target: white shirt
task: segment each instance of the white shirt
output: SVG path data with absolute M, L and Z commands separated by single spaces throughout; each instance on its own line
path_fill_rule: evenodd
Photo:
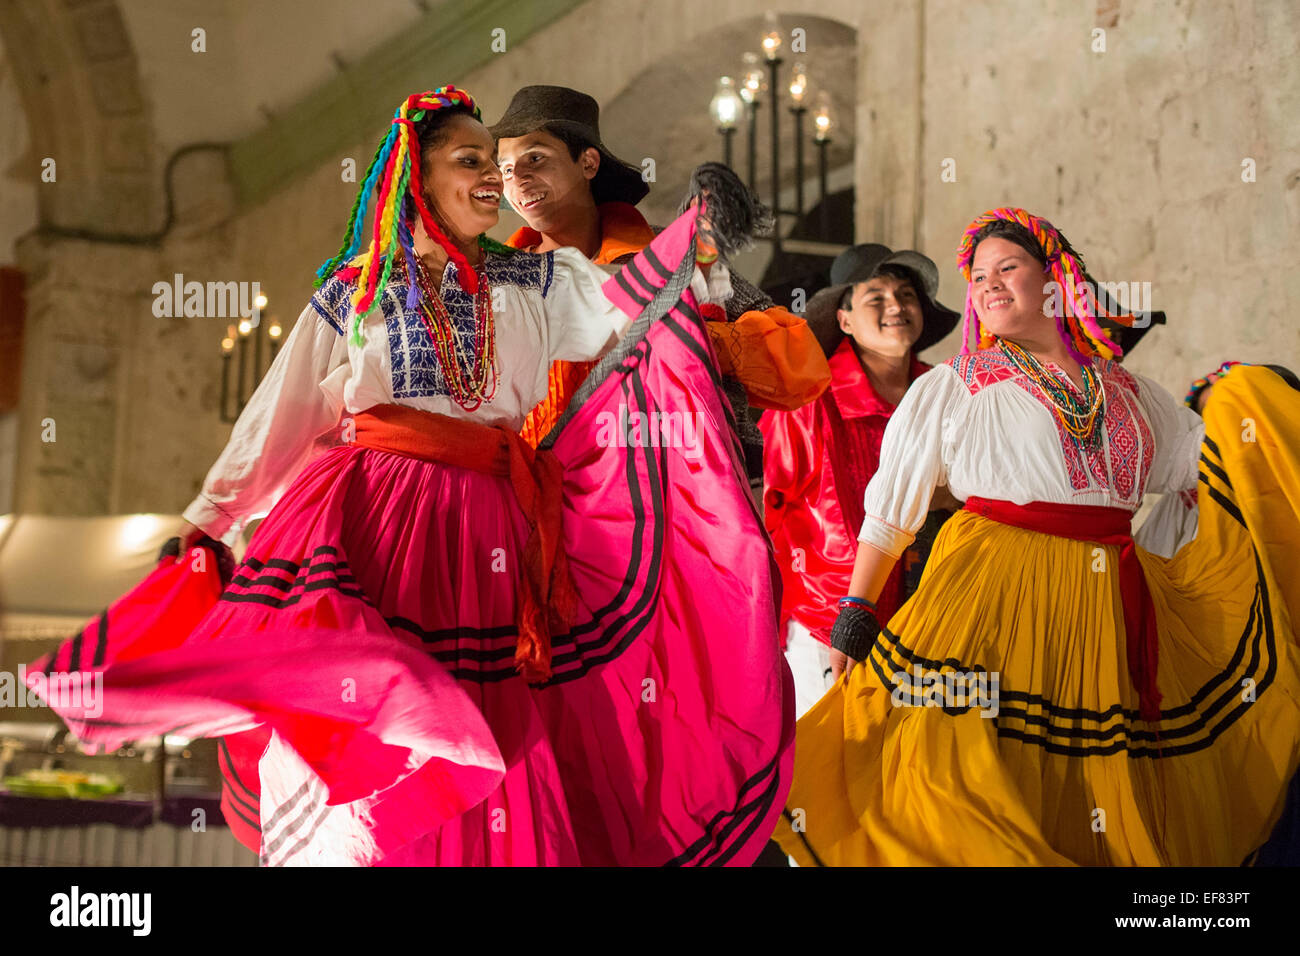
M 883 437 L 880 466 L 865 491 L 865 519 L 858 539 L 899 557 L 924 523 L 934 487 L 944 484 L 961 501 L 973 495 L 1025 504 L 1033 501 L 1123 508 L 1136 512 L 1144 493 L 1178 491 L 1195 486 L 1204 422 L 1155 383 L 1108 360 L 1093 360 L 1106 394 L 1106 416 L 1100 445 L 1092 449 L 1073 439 L 1058 422 L 1041 392 L 996 348 L 954 358 L 919 377 L 908 390 L 888 424 Z M 1069 381 L 1057 365 L 1048 366 L 1064 382 Z
M 1134 533 L 1135 542 L 1146 551 L 1170 559 L 1184 546 L 1197 537 L 1199 518 L 1195 493 L 1189 490 L 1176 494 L 1165 494 L 1154 506 L 1144 522 Z
M 485 268 L 492 293 L 498 375 L 494 398 L 469 413 L 450 396 L 420 309 L 406 309 L 407 284 L 395 271 L 378 305 L 363 322 L 364 345 L 352 341 L 352 285 L 334 276 L 315 292 L 235 424 L 228 444 L 207 475 L 201 492 L 184 511 L 183 518 L 230 545 L 244 522 L 267 513 L 312 456 L 332 444 L 341 418 L 379 404 L 393 403 L 518 431 L 532 408 L 548 394 L 548 369 L 553 360 L 590 361 L 610 349 L 632 321 L 600 291 L 608 273 L 571 247 L 544 253 L 486 254 Z M 455 263 L 448 263 L 441 282 L 441 294 L 466 353 L 473 353 L 473 300 L 458 287 Z M 701 303 L 731 294 L 727 269 L 715 266 L 707 282 L 697 268 L 690 287 Z

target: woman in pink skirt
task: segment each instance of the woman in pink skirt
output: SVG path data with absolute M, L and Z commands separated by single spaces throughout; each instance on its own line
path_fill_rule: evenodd
M 727 236 L 709 237 L 725 253 L 706 275 L 697 264 L 694 208 L 612 279 L 572 248 L 537 255 L 509 250 L 483 238 L 497 220 L 501 186 L 492 140 L 466 92 L 447 87 L 407 98 L 368 170 L 343 244 L 186 514 L 181 553 L 154 574 L 183 575 L 203 534 L 230 544 L 247 519 L 266 513 L 230 583 L 210 611 L 163 650 L 119 656 L 133 635 L 114 632 L 112 607 L 99 628 L 105 646 L 75 658 L 103 662 L 103 714 L 59 710 L 82 740 L 105 747 L 165 732 L 232 738 L 224 755 L 227 818 L 267 865 L 358 864 L 751 864 L 773 830 L 789 786 L 793 725 L 789 678 L 778 648 L 775 564 L 748 492 L 714 357 L 696 306 L 728 294 Z M 526 413 L 545 395 L 550 362 L 603 358 L 565 417 L 537 452 L 517 438 Z M 735 224 L 725 173 L 708 188 L 711 220 Z

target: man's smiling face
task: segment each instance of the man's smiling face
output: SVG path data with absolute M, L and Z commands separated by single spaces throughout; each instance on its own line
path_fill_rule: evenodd
M 841 329 L 853 338 L 859 349 L 890 356 L 907 356 L 923 332 L 923 313 L 917 292 L 910 280 L 884 275 L 854 285 L 849 308 L 837 310 Z
M 501 138 L 498 143 L 498 162 L 503 178 L 505 196 L 512 207 L 538 232 L 547 233 L 553 226 L 567 218 L 567 212 L 577 203 L 590 202 L 590 181 L 599 170 L 600 154 L 594 147 L 585 148 L 575 160 L 564 141 L 549 132 L 538 130 L 519 137 Z

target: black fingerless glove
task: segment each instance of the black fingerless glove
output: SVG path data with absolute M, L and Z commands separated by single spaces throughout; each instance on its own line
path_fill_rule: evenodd
M 874 614 L 868 607 L 850 605 L 842 607 L 831 631 L 831 646 L 856 661 L 864 661 L 880 631 L 880 626 Z
M 223 587 L 228 587 L 232 579 L 236 566 L 236 562 L 232 550 L 221 542 L 205 534 L 195 542 L 195 546 L 210 549 L 216 558 L 219 577 Z M 180 552 L 180 537 L 169 538 L 162 546 L 159 553 L 159 560 L 165 557 L 179 558 Z

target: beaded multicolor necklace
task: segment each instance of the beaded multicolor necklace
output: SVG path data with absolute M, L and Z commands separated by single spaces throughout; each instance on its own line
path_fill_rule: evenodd
M 1104 386 L 1090 363 L 1080 363 L 1083 381 L 1082 397 L 1063 383 L 1034 356 L 1013 342 L 999 338 L 999 347 L 1016 368 L 1034 383 L 1047 398 L 1057 419 L 1069 434 L 1084 444 L 1095 444 L 1100 438 L 1100 426 L 1104 423 L 1106 402 Z
M 435 350 L 451 399 L 468 411 L 473 411 L 493 398 L 499 381 L 491 291 L 485 268 L 478 270 L 478 288 L 473 297 L 474 309 L 474 334 L 471 349 L 468 354 L 454 328 L 451 317 L 442 299 L 439 283 L 435 282 L 421 259 L 415 255 L 416 275 L 412 279 L 420 289 L 420 313 Z

